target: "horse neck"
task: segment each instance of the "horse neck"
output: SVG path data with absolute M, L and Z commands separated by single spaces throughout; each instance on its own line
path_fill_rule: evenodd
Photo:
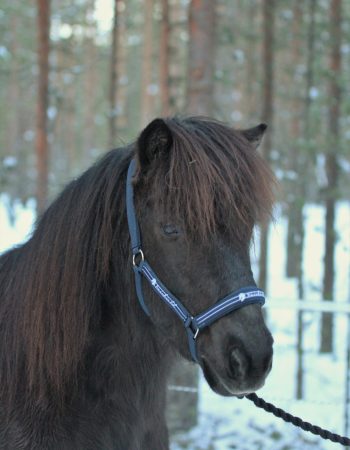
M 145 315 L 132 293 L 130 286 L 125 286 L 127 294 L 119 297 L 111 292 L 105 299 L 106 304 L 112 305 L 110 314 L 106 311 L 106 316 L 102 318 L 102 325 L 95 335 L 94 344 L 90 350 L 88 358 L 92 362 L 88 370 L 89 376 L 90 389 L 103 393 L 110 398 L 114 397 L 120 402 L 120 392 L 127 392 L 134 398 L 151 395 L 155 397 L 164 394 L 167 377 L 174 357 L 173 352 L 166 343 L 165 338 Z M 159 391 L 153 392 L 157 386 Z

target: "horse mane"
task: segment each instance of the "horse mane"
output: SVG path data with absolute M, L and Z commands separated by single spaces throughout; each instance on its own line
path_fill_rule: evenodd
M 240 130 L 235 130 L 218 121 L 203 117 L 190 117 L 185 119 L 177 118 L 164 119 L 172 134 L 172 145 L 165 159 L 160 157 L 154 168 L 149 171 L 148 176 L 158 213 L 163 215 L 184 225 L 188 235 L 192 239 L 199 237 L 202 241 L 208 239 L 217 231 L 222 231 L 237 241 L 248 240 L 254 224 L 264 222 L 270 218 L 274 195 L 275 178 L 267 164 Z
M 113 267 L 124 267 L 129 254 L 129 246 L 124 197 L 127 166 L 133 154 L 141 150 L 135 143 L 124 148 L 111 151 L 105 157 L 68 185 L 38 221 L 35 231 L 27 243 L 4 254 L 0 259 L 0 397 L 3 404 L 13 405 L 18 400 L 44 405 L 49 399 L 56 404 L 64 404 L 72 389 L 78 384 L 79 370 L 85 365 L 84 357 L 103 318 L 103 304 L 113 277 Z M 240 131 L 236 131 L 221 123 L 204 118 L 169 118 L 164 120 L 173 135 L 172 147 L 166 158 L 159 158 L 146 175 L 160 212 L 183 221 L 190 236 L 206 239 L 222 227 L 235 238 L 246 238 L 247 231 L 256 221 L 263 220 L 271 212 L 273 176 L 267 165 Z M 129 279 L 120 279 L 121 289 L 114 295 L 131 295 L 127 291 Z M 118 277 L 127 277 L 128 270 L 122 269 Z
M 121 229 L 125 224 L 124 187 L 120 180 L 127 170 L 130 148 L 112 151 L 77 179 L 71 182 L 41 217 L 30 240 L 22 246 L 2 255 L 0 259 L 0 289 L 1 293 L 0 314 L 0 397 L 2 402 L 12 404 L 18 396 L 43 401 L 50 397 L 55 403 L 64 404 L 67 387 L 76 384 L 79 366 L 83 364 L 82 356 L 88 345 L 92 329 L 98 326 L 101 319 L 103 294 L 110 280 L 113 252 L 126 255 L 128 243 L 125 228 L 124 239 L 121 239 Z

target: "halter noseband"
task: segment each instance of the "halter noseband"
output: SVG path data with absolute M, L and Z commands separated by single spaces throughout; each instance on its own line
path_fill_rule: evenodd
M 159 279 L 151 267 L 146 260 L 141 245 L 141 237 L 134 206 L 134 194 L 132 182 L 136 167 L 136 160 L 132 159 L 128 169 L 126 191 L 126 197 L 127 217 L 131 242 L 131 246 L 133 257 L 133 266 L 135 277 L 136 291 L 139 302 L 145 313 L 150 317 L 150 313 L 144 300 L 142 286 L 142 276 L 148 281 L 151 287 L 158 295 L 173 311 L 181 320 L 187 333 L 190 352 L 194 361 L 198 362 L 196 347 L 196 340 L 200 330 L 210 325 L 222 317 L 237 309 L 250 304 L 258 303 L 262 306 L 265 302 L 265 296 L 263 291 L 253 286 L 244 287 L 227 295 L 212 306 L 196 316 L 193 316 L 187 309 L 165 286 Z

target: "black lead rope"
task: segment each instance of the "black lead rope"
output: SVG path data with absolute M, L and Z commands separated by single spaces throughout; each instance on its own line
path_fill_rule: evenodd
M 331 440 L 332 442 L 339 443 L 345 446 L 350 446 L 350 438 L 336 434 L 330 431 L 304 421 L 300 418 L 292 415 L 286 412 L 280 408 L 275 407 L 273 404 L 267 402 L 253 393 L 245 396 L 245 397 L 251 401 L 259 408 L 261 408 L 277 417 L 282 419 L 286 422 L 291 423 L 295 426 L 300 428 L 305 431 L 310 432 L 321 437 L 325 439 Z

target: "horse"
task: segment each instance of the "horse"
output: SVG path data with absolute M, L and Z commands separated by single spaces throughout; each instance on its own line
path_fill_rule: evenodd
M 71 181 L 37 221 L 34 231 L 27 242 L 4 253 L 0 258 L 0 449 L 33 450 L 167 450 L 169 446 L 165 412 L 168 373 L 177 358 L 193 360 L 183 324 L 144 278 L 140 282 L 147 314 L 140 305 L 134 278 L 144 254 L 159 278 L 174 296 L 194 315 L 216 304 L 217 299 L 244 286 L 256 286 L 252 275 L 249 252 L 254 225 L 270 218 L 273 201 L 274 179 L 272 172 L 256 150 L 267 126 L 262 124 L 250 129 L 236 130 L 221 122 L 203 117 L 176 117 L 154 119 L 131 144 L 110 151 L 78 178 Z M 271 368 L 274 341 L 264 321 L 261 304 L 253 303 L 232 311 L 195 335 L 197 361 L 210 387 L 222 396 L 239 396 L 255 391 L 262 386 Z M 128 227 L 126 189 L 128 167 L 133 159 L 136 171 L 132 176 L 133 201 L 142 240 L 142 255 L 130 252 L 130 233 Z

